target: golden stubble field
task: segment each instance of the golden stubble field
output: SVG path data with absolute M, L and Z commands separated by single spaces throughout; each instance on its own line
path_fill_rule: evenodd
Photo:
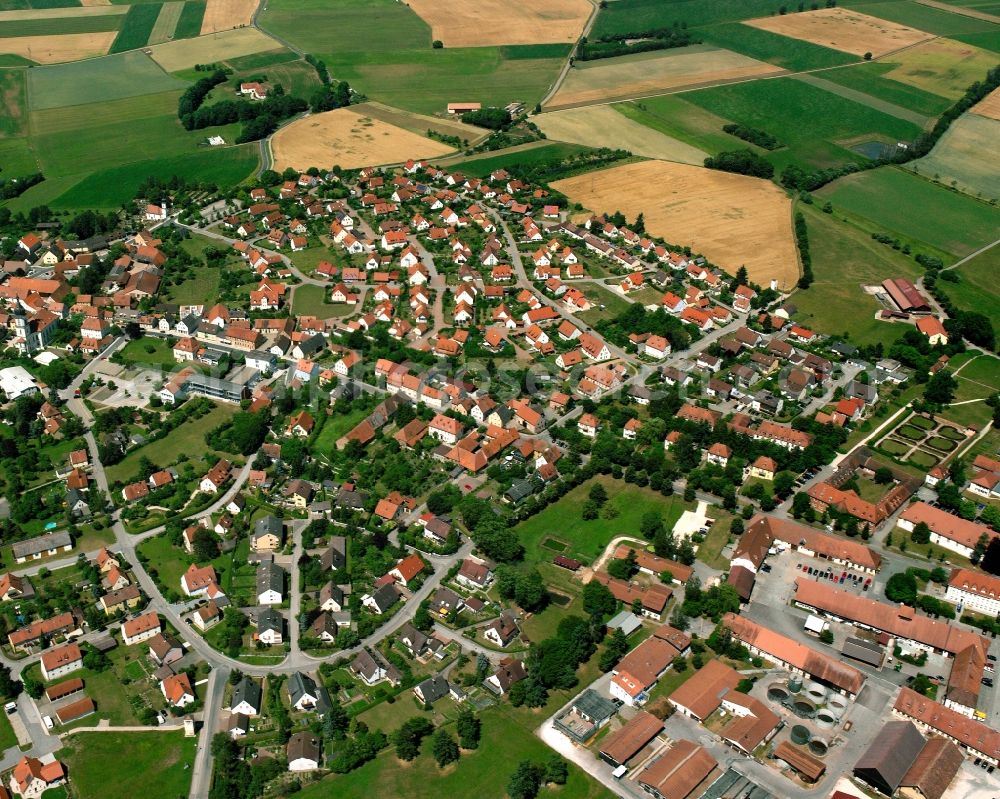
M 452 147 L 348 108 L 343 108 L 302 118 L 279 130 L 271 140 L 274 169 L 280 171 L 288 167 L 301 170 L 314 166 L 324 168 L 339 165 L 345 169 L 403 162 L 410 158 L 433 158 L 453 152 Z
M 10 54 L 19 55 L 42 64 L 58 63 L 83 59 L 106 54 L 117 36 L 117 31 L 71 34 L 30 36 L 0 38 L 0 54 Z
M 995 120 L 1000 120 L 1000 88 L 996 89 L 972 108 L 970 112 Z
M 933 34 L 848 9 L 838 7 L 749 20 L 745 24 L 778 34 L 860 56 L 870 51 L 875 57 L 933 38 Z
M 250 24 L 253 13 L 258 4 L 257 0 L 207 0 L 206 8 L 200 33 L 203 35 L 229 29 L 242 27 Z
M 568 73 L 558 92 L 545 107 L 551 109 L 652 95 L 682 88 L 745 78 L 780 74 L 786 71 L 770 64 L 724 49 L 705 49 L 693 52 L 671 51 L 587 62 L 578 62 Z
M 408 0 L 408 6 L 431 26 L 433 38 L 442 41 L 446 47 L 465 47 L 538 44 L 543 43 L 572 43 L 578 38 L 593 8 L 587 0 L 545 0 L 541 3 L 524 0 Z
M 774 278 L 780 288 L 791 288 L 800 275 L 793 232 L 791 201 L 779 187 L 768 181 L 684 164 L 661 161 L 643 161 L 556 181 L 551 186 L 594 213 L 622 211 L 630 221 L 642 213 L 648 231 L 676 245 L 687 245 L 732 274 L 744 264 L 751 280 L 766 286 Z

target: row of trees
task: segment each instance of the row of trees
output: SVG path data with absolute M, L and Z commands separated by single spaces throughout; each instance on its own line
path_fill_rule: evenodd
M 767 179 L 771 179 L 774 174 L 774 167 L 771 163 L 761 156 L 748 149 L 742 149 L 733 151 L 721 152 L 715 156 L 706 158 L 703 163 L 706 168 L 719 170 Z

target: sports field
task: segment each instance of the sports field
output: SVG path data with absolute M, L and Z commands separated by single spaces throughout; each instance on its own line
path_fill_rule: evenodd
M 922 242 L 958 257 L 966 255 L 996 239 L 1000 224 L 1000 209 L 942 187 L 902 169 L 884 168 L 845 177 L 819 190 L 818 196 L 833 203 L 835 209 L 841 209 L 870 220 L 887 232 L 895 232 L 918 244 Z
M 344 108 L 304 117 L 280 129 L 271 140 L 274 168 L 279 171 L 289 167 L 300 170 L 314 166 L 325 168 L 335 165 L 347 168 L 403 162 L 410 158 L 433 158 L 453 152 L 452 147 L 366 115 L 361 110 Z
M 258 0 L 207 0 L 206 6 L 200 32 L 202 35 L 249 25 L 255 10 L 258 4 Z
M 549 139 L 586 145 L 597 148 L 601 147 L 626 149 L 637 155 L 697 165 L 701 165 L 708 154 L 704 151 L 634 121 L 618 111 L 614 106 L 600 105 L 583 108 L 571 109 L 538 115 L 532 118 Z
M 843 221 L 840 214 L 824 214 L 814 206 L 799 204 L 798 208 L 806 216 L 814 276 L 814 281 L 808 290 L 795 290 L 790 302 L 798 308 L 795 319 L 804 325 L 823 333 L 840 335 L 849 332 L 849 340 L 856 344 L 873 344 L 880 341 L 887 345 L 899 337 L 902 331 L 898 326 L 874 319 L 881 306 L 873 296 L 864 291 L 864 286 L 877 284 L 889 277 L 917 278 L 923 271 L 911 258 L 873 240 L 868 231 Z
M 151 47 L 153 60 L 168 72 L 180 71 L 194 66 L 199 63 L 210 63 L 227 59 L 277 49 L 277 42 L 254 28 L 240 28 L 191 39 L 170 42 Z
M 165 73 L 155 62 L 140 52 L 131 52 L 71 64 L 34 68 L 28 71 L 30 108 L 38 110 L 100 102 L 186 88 L 186 83 Z
M 408 5 L 431 26 L 433 39 L 442 41 L 445 47 L 471 47 L 509 44 L 572 43 L 578 38 L 593 8 L 587 0 L 547 0 L 543 3 L 526 0 L 479 0 L 473 3 L 466 0 L 409 0 Z
M 781 288 L 790 288 L 798 278 L 798 260 L 792 232 L 791 202 L 782 190 L 769 181 L 682 164 L 659 161 L 646 161 L 612 168 L 555 182 L 552 186 L 594 213 L 621 211 L 631 220 L 642 213 L 648 230 L 677 245 L 688 245 L 733 274 L 740 265 L 745 265 L 752 280 L 764 284 L 775 278 Z
M 972 83 L 983 80 L 988 70 L 997 65 L 999 59 L 997 55 L 964 43 L 947 39 L 937 39 L 917 46 L 892 56 L 890 60 L 899 65 L 884 74 L 886 78 L 915 86 L 928 92 L 952 99 L 960 97 Z
M 971 109 L 972 112 L 981 116 L 996 120 L 1000 120 L 1000 89 L 996 89 Z
M 107 53 L 117 35 L 115 30 L 101 32 L 57 35 L 51 35 L 0 37 L 0 54 L 9 54 L 19 56 L 40 64 L 53 64 L 98 56 Z
M 947 186 L 951 186 L 969 194 L 989 200 L 1000 200 L 1000 121 L 973 113 L 967 113 L 956 119 L 928 156 L 906 164 L 908 168 Z
M 578 62 L 569 71 L 558 92 L 546 106 L 552 109 L 580 104 L 629 99 L 646 95 L 660 94 L 680 88 L 757 76 L 780 74 L 782 70 L 771 65 L 727 50 L 710 47 L 695 47 L 585 62 Z
M 852 9 L 838 8 L 820 9 L 803 13 L 781 15 L 749 20 L 746 24 L 776 33 L 860 56 L 870 52 L 874 57 L 932 38 L 931 34 L 864 14 Z
M 685 93 L 684 100 L 704 108 L 722 118 L 767 131 L 787 145 L 787 149 L 768 154 L 767 158 L 780 170 L 790 163 L 807 168 L 822 168 L 859 160 L 861 156 L 847 149 L 847 145 L 864 140 L 911 141 L 921 132 L 920 126 L 858 102 L 795 79 L 781 78 L 730 85 Z

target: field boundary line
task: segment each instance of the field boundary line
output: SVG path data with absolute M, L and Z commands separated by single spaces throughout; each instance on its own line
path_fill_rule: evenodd
M 948 13 L 950 13 L 996 24 L 1000 24 L 1000 16 L 994 15 L 971 8 L 960 6 L 954 6 L 935 0 L 916 0 L 918 4 Z
M 911 110 L 884 100 L 856 89 L 838 84 L 812 74 L 794 75 L 793 79 L 798 80 L 814 87 L 840 96 L 851 101 L 868 106 L 873 109 L 897 118 L 914 123 L 923 129 L 936 117 L 928 117 Z

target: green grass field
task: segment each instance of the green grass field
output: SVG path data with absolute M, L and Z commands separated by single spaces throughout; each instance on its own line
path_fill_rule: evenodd
M 150 3 L 131 6 L 116 38 L 109 52 L 117 53 L 144 47 L 148 42 L 162 7 L 162 3 Z
M 32 68 L 28 75 L 30 109 L 37 110 L 101 102 L 117 99 L 137 97 L 186 87 L 186 83 L 166 73 L 151 59 L 141 53 L 132 52 L 71 63 Z
M 880 341 L 887 346 L 904 332 L 899 326 L 877 321 L 874 317 L 881 306 L 874 298 L 863 291 L 863 286 L 877 284 L 889 277 L 904 277 L 915 279 L 923 272 L 913 259 L 873 240 L 869 232 L 842 220 L 838 212 L 830 215 L 818 211 L 816 207 L 799 204 L 798 209 L 806 215 L 815 280 L 810 289 L 794 291 L 791 301 L 797 308 L 796 321 L 825 334 L 848 334 L 851 341 L 857 344 L 872 344 Z
M 657 131 L 710 153 L 736 149 L 745 147 L 764 155 L 766 151 L 723 132 L 722 128 L 729 121 L 686 101 L 681 94 L 647 98 L 637 101 L 615 105 L 614 108 L 627 117 Z
M 639 535 L 639 526 L 643 515 L 650 510 L 662 513 L 666 527 L 671 528 L 686 507 L 679 497 L 664 497 L 655 491 L 626 484 L 622 481 L 602 476 L 578 486 L 539 513 L 517 525 L 514 529 L 526 551 L 527 562 L 550 561 L 556 553 L 541 544 L 550 535 L 568 545 L 563 554 L 589 562 L 596 558 L 612 538 L 618 535 Z M 604 485 L 609 496 L 609 504 L 618 510 L 618 515 L 610 519 L 602 518 L 586 521 L 581 518 L 581 509 L 594 480 Z
M 678 0 L 665 2 L 661 0 L 616 0 L 602 8 L 592 30 L 592 39 L 605 35 L 629 33 L 672 27 L 675 22 L 683 22 L 690 28 L 717 23 L 741 20 L 770 15 L 778 9 L 773 0 Z
M 996 53 L 1000 53 L 1000 31 L 990 31 L 982 33 L 962 34 L 952 36 L 953 39 Z
M 726 23 L 698 29 L 696 34 L 705 41 L 776 65 L 792 71 L 830 67 L 857 62 L 857 57 L 846 53 L 739 23 Z
M 292 306 L 292 312 L 297 315 L 311 315 L 321 319 L 344 316 L 354 311 L 353 307 L 340 304 L 334 304 L 326 302 L 327 289 L 323 286 L 309 285 L 302 285 L 295 288 Z
M 203 183 L 224 186 L 237 184 L 249 176 L 259 163 L 259 150 L 256 144 L 247 144 L 236 147 L 201 149 L 190 154 L 149 160 L 127 165 L 108 168 L 88 175 L 81 180 L 75 179 L 68 184 L 65 190 L 49 203 L 53 208 L 66 209 L 98 208 L 112 209 L 133 198 L 137 189 L 148 175 L 167 179 L 176 176 Z M 30 190 L 22 198 L 29 196 Z
M 848 2 L 843 4 L 870 15 L 906 25 L 940 36 L 951 36 L 959 34 L 991 33 L 1000 31 L 1000 27 L 990 22 L 904 0 L 890 0 L 886 2 Z
M 946 186 L 954 187 L 981 200 L 1000 200 L 1000 150 L 994 145 L 1000 138 L 1000 121 L 969 113 L 955 120 L 928 155 L 905 166 L 909 169 Z
M 393 52 L 431 47 L 430 28 L 419 16 L 404 4 L 388 0 L 340 0 L 336 3 L 327 3 L 320 0 L 271 0 L 260 18 L 261 27 L 304 50 L 315 54 L 346 51 Z
M 198 739 L 184 737 L 182 731 L 170 732 L 126 733 L 79 733 L 64 739 L 64 748 L 57 753 L 57 757 L 68 765 L 77 794 L 81 796 L 101 796 L 107 799 L 129 799 L 149 791 L 155 784 L 155 794 L 164 797 L 186 796 L 190 788 L 191 777 Z M 117 767 L 124 759 L 130 764 L 128 768 Z
M 18 745 L 18 741 L 5 712 L 1 721 L 0 719 L 0 751 L 4 751 Z
M 176 363 L 173 355 L 173 351 L 166 339 L 149 337 L 129 341 L 119 352 L 122 357 L 131 364 L 152 365 L 158 365 L 172 368 Z
M 853 142 L 868 139 L 899 141 L 913 140 L 921 129 L 916 125 L 862 104 L 794 79 L 773 79 L 718 87 L 686 93 L 684 99 L 723 118 L 768 131 L 779 138 L 788 148 L 767 155 L 778 171 L 790 162 L 806 168 L 819 168 L 859 161 L 862 157 L 843 146 L 849 139 Z
M 106 468 L 108 480 L 112 482 L 130 479 L 136 473 L 140 459 L 145 456 L 162 468 L 175 463 L 181 455 L 206 455 L 212 459 L 204 439 L 205 434 L 232 417 L 238 409 L 236 405 L 219 403 L 207 414 L 197 419 L 189 420 L 183 423 L 164 438 L 130 451 L 122 461 Z
M 928 116 L 938 116 L 952 104 L 949 99 L 897 81 L 883 76 L 887 72 L 891 71 L 896 65 L 890 62 L 882 61 L 871 63 L 824 71 L 821 75 L 822 79 L 869 94 L 873 96 Z
M 1000 282 L 997 278 L 1000 273 L 1000 245 L 979 255 L 956 270 L 962 280 L 957 285 L 943 280 L 940 284 L 947 295 L 963 310 L 983 312 L 994 321 L 995 326 L 1000 324 Z
M 206 7 L 206 0 L 187 0 L 182 11 L 174 32 L 173 39 L 194 38 L 199 35 Z
M 389 747 L 374 760 L 346 775 L 329 777 L 305 787 L 298 795 L 302 799 L 317 799 L 335 796 L 339 799 L 369 799 L 375 793 L 381 796 L 405 796 L 409 799 L 437 799 L 441 796 L 474 796 L 480 799 L 502 799 L 510 776 L 520 761 L 527 759 L 542 764 L 552 756 L 552 751 L 533 734 L 532 723 L 536 726 L 544 719 L 540 712 L 517 712 L 504 704 L 481 713 L 483 745 L 471 752 L 464 751 L 458 763 L 443 770 L 433 761 L 429 739 L 421 748 L 421 754 L 413 762 L 403 763 L 397 758 L 393 747 Z M 561 796 L 574 799 L 610 799 L 613 795 L 570 763 L 568 784 L 554 790 L 543 788 L 539 796 Z
M 4 37 L 15 37 L 78 34 L 112 31 L 118 30 L 122 22 L 122 15 L 94 15 L 92 16 L 81 16 L 26 20 L 13 20 L 5 21 L 0 29 Z
M 966 255 L 996 239 L 1000 223 L 1000 209 L 945 188 L 898 168 L 882 168 L 842 178 L 820 190 L 817 195 L 832 202 L 834 206 L 868 219 L 888 232 L 895 232 L 916 242 L 921 242 L 957 256 Z
M 20 69 L 2 69 L 0 73 L 0 97 L 3 103 L 3 113 L 0 117 L 0 140 L 10 137 L 17 137 L 25 135 L 27 118 L 26 70 Z M 6 166 L 5 161 L 0 157 L 0 165 Z

